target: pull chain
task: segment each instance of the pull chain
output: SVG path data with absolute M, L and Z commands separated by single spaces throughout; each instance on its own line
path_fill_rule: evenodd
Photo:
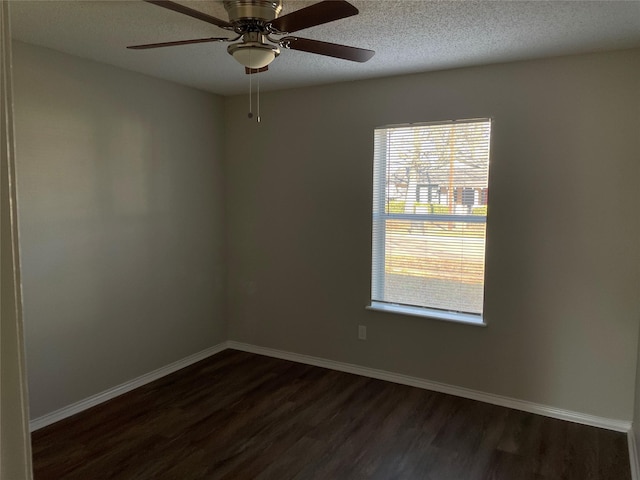
M 259 123 L 261 122 L 260 111 L 260 78 L 258 75 L 257 80 L 257 123 Z
M 248 68 L 247 72 L 249 75 L 249 108 L 248 117 L 249 119 L 253 118 L 252 105 L 252 77 L 254 73 L 253 69 L 246 67 Z M 260 82 L 258 76 L 257 81 L 257 116 L 256 120 L 259 124 L 261 120 L 260 115 L 260 96 L 259 98 L 260 90 Z M 251 60 L 252 53 L 252 49 L 249 49 L 250 55 L 249 60 L 249 64 L 252 64 L 252 58 Z M 255 74 L 259 73 L 259 69 L 255 69 Z
M 249 107 L 248 118 L 251 119 L 253 118 L 252 105 L 252 78 L 253 74 L 258 74 L 260 71 L 260 69 L 252 69 L 247 66 L 247 72 L 249 75 Z M 257 123 L 261 123 L 260 110 L 260 80 L 258 76 L 257 78 L 257 115 L 256 119 Z M 250 51 L 250 56 L 249 60 L 251 65 L 251 48 Z
M 253 118 L 252 105 L 252 76 L 253 75 L 249 74 L 249 108 L 248 117 L 249 119 Z
M 251 119 L 255 116 L 252 111 L 252 92 L 253 94 L 252 85 L 252 79 L 253 73 L 249 73 L 249 107 L 248 118 Z M 258 76 L 257 81 L 256 97 L 257 103 L 257 114 L 256 119 L 257 123 L 261 123 L 260 110 L 260 80 Z

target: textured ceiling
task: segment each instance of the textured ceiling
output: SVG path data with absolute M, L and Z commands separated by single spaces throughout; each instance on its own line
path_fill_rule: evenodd
M 620 1 L 483 1 L 367 0 L 353 0 L 353 4 L 360 10 L 360 15 L 297 32 L 299 36 L 376 50 L 374 58 L 365 65 L 296 51 L 284 50 L 260 79 L 262 90 L 271 90 L 526 59 L 635 47 L 640 46 L 640 0 Z M 245 92 L 249 85 L 243 68 L 226 52 L 226 44 L 210 43 L 140 51 L 125 49 L 127 45 L 225 35 L 225 31 L 204 22 L 140 1 L 21 1 L 11 2 L 13 37 L 19 40 L 151 75 L 219 94 L 227 95 Z M 180 1 L 188 6 L 227 20 L 226 13 L 220 1 Z M 284 14 L 316 2 L 284 0 Z

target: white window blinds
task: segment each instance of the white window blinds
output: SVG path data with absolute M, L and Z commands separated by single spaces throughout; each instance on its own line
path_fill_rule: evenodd
M 454 312 L 482 315 L 484 283 L 484 265 L 491 121 L 486 119 L 380 128 L 375 130 L 373 221 L 372 301 Z

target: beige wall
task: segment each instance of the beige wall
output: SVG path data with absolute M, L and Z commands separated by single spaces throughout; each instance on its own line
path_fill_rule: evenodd
M 640 176 L 639 102 L 640 50 L 634 50 L 456 70 L 270 93 L 261 97 L 262 124 L 248 121 L 246 95 L 226 100 L 228 257 L 230 339 L 372 367 L 612 419 L 632 419 L 640 305 L 640 223 L 638 191 Z M 373 129 L 381 125 L 491 116 L 494 120 L 486 274 L 486 329 L 364 310 L 370 295 L 371 214 Z M 357 341 L 358 324 L 368 325 L 368 341 Z
M 17 226 L 15 177 L 15 163 L 11 63 L 11 46 L 8 2 L 0 1 L 0 136 L 0 221 L 1 266 L 0 321 L 0 479 L 15 480 L 27 480 L 32 478 L 31 457 L 31 449 L 28 425 L 29 416 L 26 384 L 26 380 L 20 272 L 20 257 Z
M 20 43 L 15 46 L 16 109 L 21 240 L 23 251 L 26 339 L 33 417 L 40 416 L 208 347 L 226 338 L 373 367 L 613 419 L 632 419 L 640 298 L 640 222 L 636 192 L 640 177 L 639 50 L 474 68 L 263 94 L 261 125 L 246 119 L 247 97 L 220 98 L 129 72 Z M 480 328 L 366 311 L 370 286 L 370 229 L 373 127 L 390 124 L 491 116 L 495 120 L 487 256 L 486 317 L 489 327 Z M 368 341 L 357 341 L 358 324 L 368 325 Z M 228 284 L 228 300 L 224 316 L 225 280 Z
M 217 96 L 38 47 L 14 43 L 15 112 L 16 116 L 18 193 L 25 308 L 26 343 L 32 418 L 37 418 L 221 342 L 227 337 L 223 316 L 224 284 L 222 183 L 223 101 Z

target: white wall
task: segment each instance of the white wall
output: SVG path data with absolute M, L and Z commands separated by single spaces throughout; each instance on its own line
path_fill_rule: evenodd
M 457 70 L 270 93 L 261 98 L 262 124 L 247 120 L 245 95 L 226 100 L 228 257 L 230 339 L 377 368 L 602 417 L 632 420 L 640 301 L 640 224 L 638 188 L 640 177 L 640 88 L 640 49 Z M 487 329 L 364 310 L 370 295 L 372 160 L 374 127 L 391 124 L 492 116 L 494 123 L 487 252 L 485 313 Z M 357 341 L 357 324 L 368 325 L 368 341 Z
M 19 221 L 22 248 L 27 358 L 32 418 L 37 418 L 221 342 L 226 338 L 226 324 L 223 317 L 224 285 L 222 182 L 223 102 L 219 97 L 156 79 L 49 50 L 15 42 L 14 63 Z

